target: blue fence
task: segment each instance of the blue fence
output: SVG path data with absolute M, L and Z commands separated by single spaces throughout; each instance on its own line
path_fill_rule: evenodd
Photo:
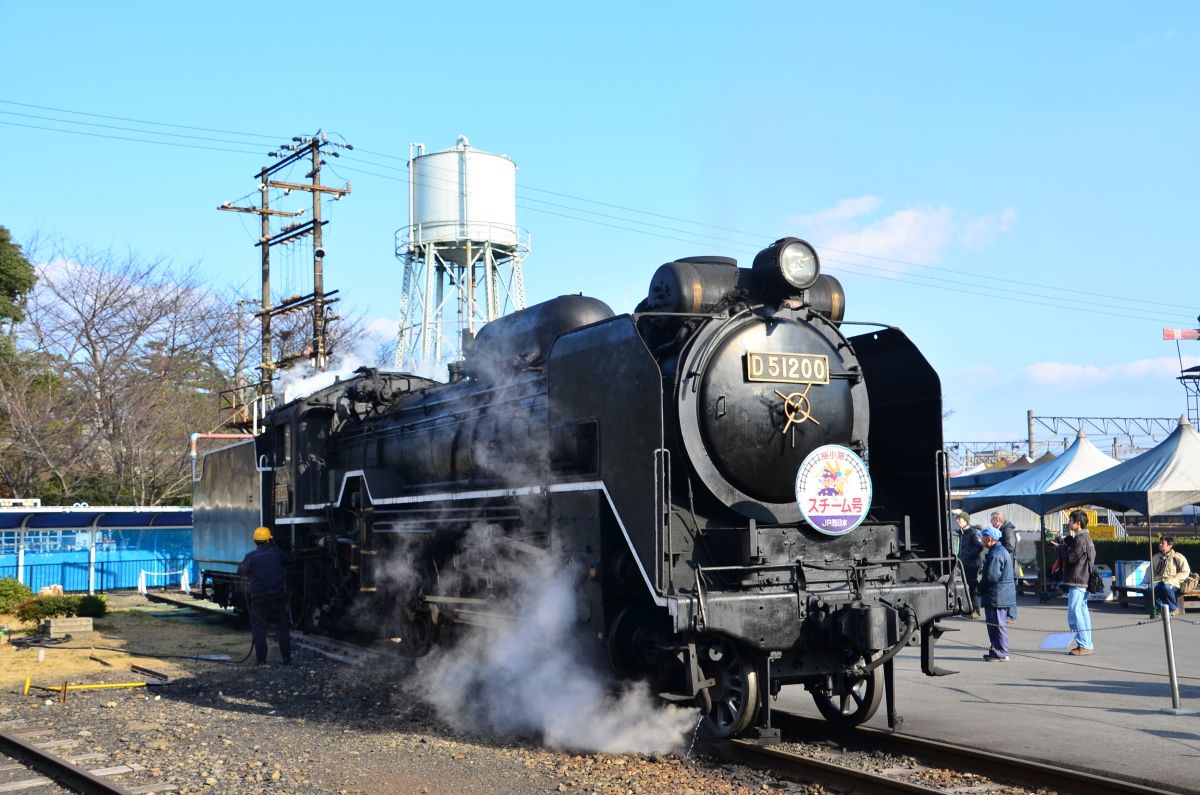
M 187 568 L 190 582 L 198 582 L 199 571 L 191 556 L 191 530 L 141 530 L 109 532 L 95 546 L 94 588 L 97 592 L 137 588 L 141 572 L 176 572 Z M 35 591 L 50 585 L 60 585 L 65 592 L 87 592 L 89 584 L 89 549 L 85 546 L 49 551 L 30 551 L 28 547 L 24 557 L 24 582 Z M 0 554 L 0 577 L 18 578 L 17 554 Z M 177 575 L 168 578 L 147 576 L 145 583 L 150 587 L 179 584 Z

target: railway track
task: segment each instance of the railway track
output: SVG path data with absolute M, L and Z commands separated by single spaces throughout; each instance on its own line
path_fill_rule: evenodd
M 88 769 L 75 763 L 96 761 L 104 755 L 92 753 L 69 758 L 54 754 L 54 749 L 68 749 L 78 744 L 78 740 L 55 739 L 51 730 L 23 730 L 24 720 L 0 721 L 0 793 L 35 791 L 40 793 L 69 792 L 84 795 L 134 795 L 163 790 L 155 788 L 126 789 L 108 778 L 137 770 L 133 767 L 122 765 Z
M 339 662 L 357 666 L 373 660 L 378 660 L 388 656 L 387 652 L 327 636 L 310 634 L 292 629 L 291 640 L 293 645 L 316 653 Z M 151 592 L 145 594 L 148 601 L 169 605 L 224 618 L 231 621 L 240 620 L 231 610 L 222 608 L 214 603 L 195 598 L 189 595 L 172 592 Z
M 783 744 L 769 746 L 738 740 L 709 746 L 709 750 L 721 758 L 851 792 L 874 793 L 964 793 L 1011 792 L 1014 786 L 1033 792 L 1086 793 L 1093 795 L 1161 795 L 1163 788 L 1112 778 L 942 742 L 867 728 L 838 730 L 826 722 L 775 711 L 772 723 L 781 730 Z M 881 751 L 889 757 L 907 757 L 902 764 L 879 763 Z M 871 770 L 854 762 L 857 755 L 870 759 Z M 822 753 L 804 749 L 805 743 L 816 743 L 826 750 Z M 836 755 L 828 751 L 830 743 L 838 748 Z M 830 756 L 840 757 L 840 761 L 831 761 Z
M 994 753 L 943 742 L 867 728 L 839 729 L 826 722 L 778 711 L 772 713 L 774 727 L 780 729 L 785 742 L 774 747 L 743 741 L 709 742 L 706 749 L 716 757 L 851 792 L 886 793 L 1011 792 L 1014 786 L 1034 792 L 1087 793 L 1091 795 L 1148 795 L 1165 792 L 1162 788 Z M 356 665 L 381 655 L 379 651 L 333 639 L 296 633 L 293 641 L 340 663 Z M 150 594 L 151 599 L 203 611 L 207 605 L 185 596 Z M 855 751 L 862 757 L 875 756 L 871 765 L 846 764 Z M 802 749 L 803 743 L 820 744 L 826 753 L 811 753 Z M 902 763 L 880 765 L 880 754 L 890 758 L 906 757 Z M 829 752 L 831 742 L 838 750 Z

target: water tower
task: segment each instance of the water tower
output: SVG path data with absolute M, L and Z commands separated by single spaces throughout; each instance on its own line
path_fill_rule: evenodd
M 426 154 L 422 143 L 411 144 L 409 166 L 409 225 L 396 233 L 396 255 L 404 264 L 400 319 L 395 356 L 395 367 L 428 376 L 445 377 L 444 365 L 462 358 L 464 339 L 471 339 L 483 324 L 526 306 L 521 263 L 529 251 L 528 235 L 516 226 L 516 164 L 509 158 L 472 149 L 465 135 L 459 137 L 455 148 Z

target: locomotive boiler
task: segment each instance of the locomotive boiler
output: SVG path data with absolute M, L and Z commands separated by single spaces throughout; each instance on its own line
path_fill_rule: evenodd
M 783 238 L 758 254 L 748 269 L 724 257 L 688 257 L 661 266 L 635 312 L 618 315 L 593 297 L 563 296 L 484 325 L 444 384 L 406 373 L 369 369 L 271 411 L 259 437 L 208 454 L 195 493 L 196 554 L 206 594 L 228 605 L 243 599 L 236 568 L 254 526 L 267 524 L 290 553 L 294 621 L 315 628 L 368 624 L 411 654 L 421 654 L 454 624 L 487 614 L 495 598 L 493 570 L 522 549 L 541 549 L 574 578 L 581 636 L 596 645 L 620 677 L 650 679 L 658 689 L 698 703 L 708 732 L 724 737 L 768 731 L 770 698 L 785 684 L 803 684 L 827 720 L 851 726 L 871 718 L 886 693 L 889 724 L 898 725 L 891 684 L 892 658 L 906 646 L 920 643 L 923 672 L 942 675 L 933 658 L 940 618 L 971 611 L 963 581 L 949 553 L 939 383 L 936 373 L 901 330 L 876 323 L 848 338 L 842 285 L 821 271 L 815 249 L 798 238 Z

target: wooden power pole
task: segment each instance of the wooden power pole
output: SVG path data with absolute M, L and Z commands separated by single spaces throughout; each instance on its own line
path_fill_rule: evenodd
M 326 254 L 323 243 L 322 228 L 328 221 L 321 219 L 321 202 L 326 195 L 338 200 L 352 191 L 349 182 L 342 189 L 321 185 L 321 169 L 327 147 L 354 148 L 348 144 L 329 141 L 327 137 L 318 132 L 314 137 L 296 137 L 268 155 L 280 159 L 277 163 L 263 168 L 256 175 L 260 200 L 258 206 L 236 206 L 232 201 L 219 206 L 219 210 L 248 213 L 260 216 L 260 235 L 256 246 L 260 247 L 261 287 L 261 309 L 257 314 L 261 322 L 261 358 L 259 367 L 261 375 L 257 390 L 259 398 L 271 395 L 271 383 L 278 368 L 307 357 L 318 371 L 327 367 L 327 306 L 337 300 L 330 297 L 337 293 L 324 291 L 324 261 Z M 292 242 L 309 235 L 313 237 L 313 293 L 285 300 L 277 306 L 272 305 L 270 274 L 270 251 L 273 246 Z M 303 352 L 281 353 L 279 360 L 275 360 L 272 346 L 271 319 L 280 315 L 310 308 L 313 313 L 311 344 Z M 272 190 L 310 192 L 312 199 L 311 209 L 285 210 L 271 207 Z M 312 169 L 305 175 L 309 182 L 291 182 L 274 179 L 280 172 L 307 158 Z M 294 219 L 307 214 L 309 219 L 285 223 L 276 232 L 271 219 Z M 335 157 L 340 155 L 335 151 L 328 151 Z

